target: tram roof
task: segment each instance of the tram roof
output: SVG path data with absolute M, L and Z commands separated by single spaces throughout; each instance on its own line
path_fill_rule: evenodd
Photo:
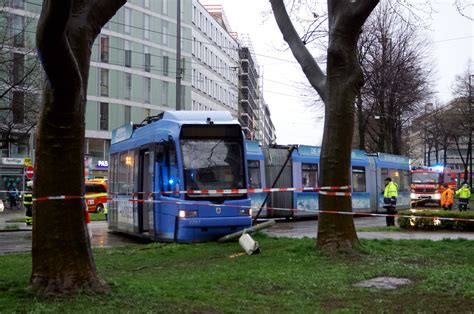
M 233 118 L 229 111 L 164 111 L 162 121 L 166 120 L 170 121 L 174 121 L 179 124 L 206 124 L 208 118 L 213 122 L 217 124 L 238 124 L 237 120 Z
M 110 149 L 112 153 L 141 146 L 154 141 L 158 141 L 163 138 L 167 138 L 171 136 L 177 139 L 182 125 L 192 125 L 219 124 L 230 124 L 228 125 L 238 124 L 238 121 L 234 119 L 230 113 L 225 111 L 166 111 L 156 117 L 152 117 L 149 123 L 142 126 L 134 126 L 127 124 L 112 131 L 112 144 Z

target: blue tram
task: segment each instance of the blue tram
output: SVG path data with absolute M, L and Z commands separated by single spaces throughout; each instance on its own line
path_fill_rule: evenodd
M 112 199 L 109 203 L 109 228 L 114 231 L 127 233 L 158 241 L 181 242 L 199 242 L 216 239 L 224 235 L 244 229 L 251 225 L 250 199 L 246 193 L 236 194 L 202 194 L 184 193 L 189 190 L 242 189 L 247 188 L 247 166 L 243 134 L 239 123 L 227 112 L 180 112 L 164 112 L 157 116 L 148 118 L 143 124 L 138 126 L 126 125 L 113 131 L 110 151 L 109 192 Z M 134 202 L 130 200 L 134 194 Z
M 367 212 L 378 212 L 383 211 L 383 199 L 384 179 L 389 176 L 399 185 L 399 196 L 397 204 L 397 209 L 410 209 L 410 166 L 408 157 L 380 153 L 374 154 L 368 154 L 360 150 L 353 150 L 351 159 L 352 177 L 352 206 L 354 211 Z M 292 151 L 290 146 L 275 145 L 270 147 L 258 147 L 257 142 L 246 141 L 246 147 L 253 147 L 253 154 L 247 154 L 247 163 L 249 164 L 259 159 L 261 168 L 249 172 L 249 180 L 256 181 L 266 181 L 268 188 L 273 183 L 278 173 L 282 170 L 280 177 L 276 183 L 275 187 L 313 187 L 318 186 L 318 173 L 320 165 L 320 147 L 301 145 L 297 145 Z M 310 191 L 274 192 L 269 197 L 260 217 L 283 217 L 287 218 L 296 217 L 315 216 L 318 209 L 318 193 Z M 257 212 L 267 194 L 263 193 L 258 195 L 251 194 L 253 213 Z M 290 153 L 289 162 L 283 166 Z M 254 178 L 259 174 L 261 178 Z

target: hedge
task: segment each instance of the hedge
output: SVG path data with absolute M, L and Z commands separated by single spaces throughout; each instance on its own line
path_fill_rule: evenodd
M 463 212 L 455 211 L 433 210 L 408 210 L 404 211 L 399 211 L 397 215 L 404 215 L 404 217 L 398 217 L 398 223 L 401 229 L 418 230 L 428 230 L 432 231 L 437 230 L 445 230 L 468 231 L 474 231 L 474 212 L 470 211 Z M 473 221 L 451 220 L 437 219 L 437 217 L 442 218 L 453 218 L 470 219 Z M 423 217 L 432 217 L 430 218 L 421 218 Z M 414 216 L 412 217 L 406 217 L 408 216 Z

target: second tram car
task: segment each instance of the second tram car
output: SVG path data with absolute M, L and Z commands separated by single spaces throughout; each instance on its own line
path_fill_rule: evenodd
M 410 209 L 410 166 L 408 157 L 380 153 L 374 154 L 367 154 L 363 151 L 353 149 L 351 158 L 352 178 L 352 205 L 354 211 L 365 212 L 377 212 L 386 211 L 383 207 L 383 199 L 384 179 L 389 176 L 399 185 L 399 195 L 397 203 L 397 209 Z M 250 164 L 255 161 L 260 161 L 253 166 L 261 165 L 259 169 L 249 170 L 249 180 L 256 182 L 267 182 L 266 188 L 271 186 L 280 172 L 280 176 L 274 187 L 318 187 L 318 175 L 320 168 L 320 147 L 303 145 L 296 145 L 292 151 L 291 146 L 276 145 L 269 147 L 258 147 L 257 142 L 247 141 L 245 146 L 253 148 L 253 154 L 247 154 L 247 161 L 250 169 Z M 319 208 L 318 201 L 318 193 L 310 191 L 296 191 L 292 192 L 285 192 L 271 193 L 259 217 L 283 217 L 287 218 L 296 217 L 316 216 Z M 265 192 L 258 195 L 251 194 L 253 213 L 257 213 L 266 196 Z M 288 162 L 283 166 L 289 156 Z
M 236 194 L 197 194 L 184 192 L 192 190 L 233 189 L 247 189 L 245 149 L 243 134 L 240 126 L 228 112 L 180 112 L 165 112 L 155 117 L 150 117 L 144 124 L 137 127 L 129 124 L 113 131 L 110 151 L 109 192 L 112 198 L 108 207 L 109 229 L 159 241 L 180 242 L 199 242 L 213 240 L 230 233 L 242 230 L 251 225 L 251 216 L 250 201 L 246 193 Z M 134 200 L 130 201 L 134 194 Z

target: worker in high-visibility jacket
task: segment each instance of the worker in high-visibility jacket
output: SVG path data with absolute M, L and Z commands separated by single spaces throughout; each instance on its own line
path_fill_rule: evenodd
M 105 219 L 107 222 L 108 218 L 108 204 L 106 203 L 103 204 L 104 208 L 103 212 L 105 215 Z
M 395 226 L 395 218 L 396 217 L 392 216 L 396 214 L 396 205 L 398 194 L 398 185 L 391 181 L 393 180 L 389 177 L 388 176 L 385 180 L 384 197 L 384 207 L 385 209 L 386 207 L 388 216 L 386 216 L 386 222 L 387 226 Z
M 25 193 L 23 195 L 23 205 L 25 206 L 26 210 L 26 216 L 25 221 L 27 225 L 31 225 L 32 223 L 32 210 L 33 200 L 32 193 L 33 181 L 28 181 Z
M 471 193 L 468 184 L 464 184 L 457 192 L 456 190 L 456 196 L 459 197 L 459 211 L 466 211 L 468 206 L 470 195 L 471 197 Z
M 440 204 L 443 208 L 445 210 L 451 210 L 454 202 L 454 194 L 453 190 L 449 187 L 447 183 L 444 183 L 443 185 L 445 189 L 442 193 L 441 195 Z

